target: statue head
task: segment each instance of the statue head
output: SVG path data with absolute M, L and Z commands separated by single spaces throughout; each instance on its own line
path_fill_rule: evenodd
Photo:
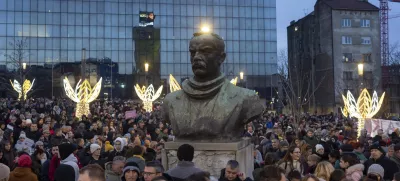
M 224 62 L 226 55 L 225 50 L 225 45 L 223 39 L 219 35 L 211 33 L 195 33 L 193 38 L 191 40 L 189 46 L 190 55 L 190 59 L 192 66 L 192 70 L 194 74 L 194 78 L 199 81 L 206 81 L 214 79 L 220 75 L 220 65 Z

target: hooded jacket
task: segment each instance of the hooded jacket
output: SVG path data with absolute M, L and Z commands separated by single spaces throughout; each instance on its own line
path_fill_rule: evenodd
M 346 179 L 351 180 L 356 180 L 356 181 L 360 180 L 363 176 L 364 165 L 362 164 L 356 164 L 351 166 L 346 169 Z
M 113 171 L 112 170 L 112 162 L 107 162 L 105 165 L 105 177 L 106 181 L 121 181 L 122 174 L 118 174 Z
M 121 144 L 121 148 L 119 151 L 114 145 L 114 149 L 108 156 L 107 162 L 108 160 L 108 162 L 113 161 L 114 157 L 117 156 L 125 156 L 126 150 L 125 152 L 124 148 L 126 145 L 125 146 L 125 142 L 122 138 L 118 137 L 113 143 L 115 144 L 118 140 Z
M 60 161 L 60 164 L 63 164 L 71 166 L 74 169 L 75 173 L 75 181 L 77 181 L 79 177 L 79 169 L 78 162 L 77 158 L 73 155 L 75 154 L 70 154 L 68 157 L 63 160 Z
M 36 175 L 32 172 L 31 168 L 21 167 L 16 167 L 10 174 L 9 181 L 38 181 L 38 179 Z

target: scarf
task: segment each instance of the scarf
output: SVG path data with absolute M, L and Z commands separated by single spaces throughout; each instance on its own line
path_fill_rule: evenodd
M 215 79 L 205 82 L 199 82 L 195 81 L 192 77 L 186 80 L 182 83 L 182 88 L 185 93 L 191 98 L 198 99 L 202 99 L 211 97 L 217 94 L 222 86 L 223 86 L 226 80 L 225 76 L 222 72 L 221 75 Z

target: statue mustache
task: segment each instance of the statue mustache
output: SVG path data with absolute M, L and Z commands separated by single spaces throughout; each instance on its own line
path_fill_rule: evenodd
M 205 64 L 203 59 L 197 58 L 198 59 L 194 59 L 194 64 L 193 62 L 192 68 L 206 68 L 206 64 Z

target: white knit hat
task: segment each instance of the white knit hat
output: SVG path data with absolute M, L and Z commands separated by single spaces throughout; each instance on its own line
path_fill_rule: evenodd
M 324 149 L 324 148 L 321 144 L 317 144 L 316 147 L 316 151 L 321 150 L 319 149 Z
M 0 180 L 7 178 L 8 178 L 9 178 L 10 172 L 10 168 L 8 166 L 1 163 L 0 164 Z M 9 179 L 6 179 L 6 181 L 7 180 Z
M 90 147 L 90 152 L 93 153 L 98 149 L 102 148 L 97 144 L 91 144 Z

